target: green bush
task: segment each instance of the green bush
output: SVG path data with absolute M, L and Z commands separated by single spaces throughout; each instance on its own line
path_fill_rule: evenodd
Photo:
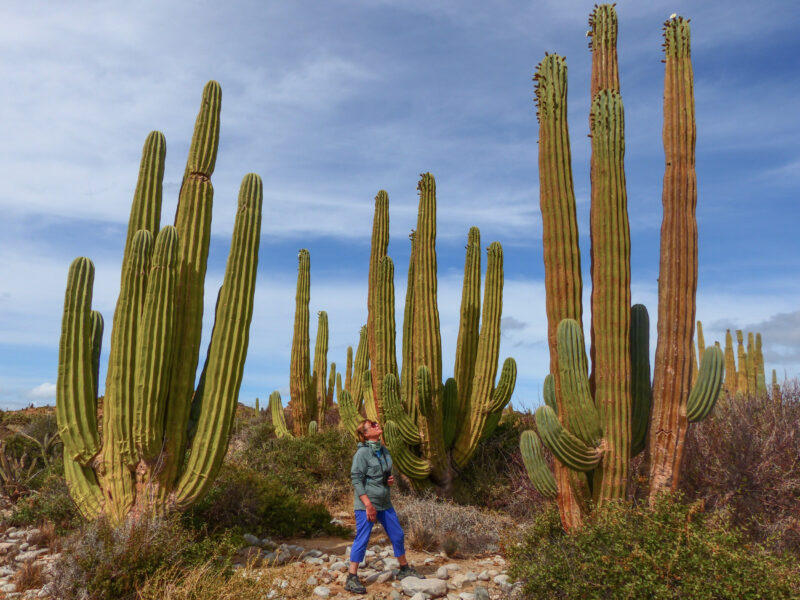
M 234 454 L 235 460 L 260 473 L 274 475 L 287 487 L 311 501 L 333 504 L 352 492 L 350 468 L 357 444 L 349 434 L 337 428 L 324 430 L 316 434 L 300 438 L 275 439 L 271 424 L 266 422 L 260 422 L 245 431 L 240 432 L 241 442 L 238 446 L 242 449 Z
M 195 527 L 207 526 L 212 534 L 228 529 L 234 529 L 243 533 L 289 537 L 299 535 L 310 535 L 320 532 L 335 534 L 342 533 L 342 529 L 330 524 L 331 515 L 324 506 L 307 501 L 284 485 L 280 477 L 276 475 L 265 475 L 252 469 L 234 464 L 224 465 L 207 496 L 188 511 L 185 516 L 188 523 Z
M 18 500 L 8 520 L 9 524 L 15 526 L 34 526 L 49 522 L 53 524 L 58 535 L 62 535 L 80 526 L 82 519 L 74 503 L 71 499 L 63 474 L 63 466 L 60 461 L 46 471 L 46 476 L 36 492 Z
M 521 541 L 509 548 L 511 577 L 524 581 L 525 597 L 538 598 L 735 599 L 752 598 L 764 599 L 795 598 L 800 594 L 800 576 L 796 564 L 765 551 L 761 546 L 745 543 L 740 533 L 718 515 L 703 512 L 701 504 L 685 505 L 677 498 L 663 497 L 652 510 L 643 506 L 631 507 L 624 504 L 610 504 L 595 511 L 583 528 L 568 535 L 563 532 L 557 511 L 553 507 L 540 513 Z

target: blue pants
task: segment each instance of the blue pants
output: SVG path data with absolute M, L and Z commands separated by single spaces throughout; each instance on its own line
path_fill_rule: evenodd
M 377 520 L 382 525 L 392 544 L 395 558 L 405 554 L 404 541 L 404 533 L 400 524 L 394 507 L 383 511 L 377 511 Z M 369 521 L 364 510 L 355 510 L 356 536 L 351 548 L 350 561 L 361 563 L 364 559 L 368 542 L 374 523 Z

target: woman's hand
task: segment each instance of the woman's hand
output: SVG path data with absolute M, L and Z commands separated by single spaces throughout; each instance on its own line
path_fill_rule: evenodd
M 366 515 L 369 521 L 373 523 L 376 522 L 377 518 L 377 512 L 375 508 L 372 504 L 370 504 L 366 506 Z
M 388 476 L 387 481 L 388 486 L 393 486 L 395 483 L 395 479 L 393 475 L 389 475 L 391 476 Z

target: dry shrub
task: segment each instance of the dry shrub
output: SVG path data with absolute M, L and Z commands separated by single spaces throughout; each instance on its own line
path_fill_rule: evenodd
M 796 381 L 783 386 L 782 401 L 776 402 L 767 396 L 759 397 L 720 399 L 711 416 L 703 422 L 689 428 L 680 487 L 690 499 L 703 499 L 707 507 L 727 510 L 733 524 L 744 528 L 751 538 L 778 550 L 800 551 L 800 384 Z
M 420 548 L 432 550 L 442 548 L 446 540 L 449 548 L 454 552 L 468 554 L 477 554 L 498 551 L 500 539 L 505 530 L 516 528 L 516 523 L 508 516 L 470 506 L 464 506 L 430 496 L 419 497 L 398 494 L 393 496 L 399 519 L 409 539 L 410 545 L 419 544 Z
M 11 578 L 11 583 L 15 583 L 17 592 L 23 592 L 27 590 L 38 589 L 45 585 L 46 581 L 41 564 L 36 564 L 32 561 L 27 561 L 21 565 Z
M 60 541 L 56 531 L 55 523 L 44 521 L 37 526 L 38 533 L 29 534 L 27 540 L 29 544 L 41 547 L 47 547 L 52 551 L 58 551 L 60 548 Z
M 269 583 L 270 577 L 263 572 L 256 573 L 250 568 L 237 570 L 231 575 L 221 570 L 213 563 L 204 563 L 188 570 L 177 567 L 170 567 L 162 569 L 146 580 L 138 591 L 137 600 L 264 600 L 265 588 Z

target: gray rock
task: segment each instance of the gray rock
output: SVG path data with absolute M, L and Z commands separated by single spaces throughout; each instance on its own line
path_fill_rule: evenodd
M 377 583 L 384 583 L 395 576 L 392 570 L 381 572 L 376 580 Z
M 437 569 L 436 574 L 436 578 L 440 579 L 445 580 L 449 579 L 449 571 L 446 567 L 442 566 Z
M 444 580 L 434 578 L 422 579 L 415 577 L 406 577 L 400 583 L 405 594 L 411 596 L 419 592 L 426 594 L 434 598 L 438 598 L 446 595 L 447 591 L 447 586 Z
M 1 566 L 3 567 L 0 567 L 0 578 L 10 577 L 10 576 L 14 574 L 15 571 L 9 567 L 5 566 Z
M 323 586 L 318 586 L 314 588 L 313 593 L 317 596 L 321 598 L 328 598 L 330 595 L 330 588 Z
M 31 548 L 30 544 L 26 542 L 24 542 L 19 545 L 19 550 L 21 551 L 25 551 L 29 549 L 35 549 L 35 547 L 33 548 Z
M 324 560 L 318 557 L 309 557 L 304 559 L 304 562 L 307 564 L 316 565 L 320 565 L 324 564 Z
M 477 579 L 483 581 L 487 581 L 490 579 L 488 570 L 483 570 L 478 574 Z
M 454 571 L 459 571 L 461 566 L 455 563 L 449 563 L 444 565 L 444 568 Z
M 475 600 L 490 600 L 489 592 L 486 588 L 478 586 L 477 585 L 474 589 Z
M 26 537 L 27 533 L 23 530 L 16 530 L 12 531 L 10 530 L 6 532 L 8 538 L 11 539 L 20 539 Z
M 362 583 L 366 585 L 371 584 L 377 581 L 378 577 L 382 574 L 379 572 L 375 572 L 368 575 L 363 576 L 362 579 Z
M 508 585 L 511 583 L 510 578 L 507 574 L 502 574 L 495 576 L 493 579 L 494 583 L 495 583 L 501 586 Z
M 432 557 L 428 557 L 422 562 L 427 565 L 434 563 L 436 560 L 436 559 Z
M 395 558 L 385 558 L 383 561 L 384 569 L 398 569 L 400 565 L 399 566 L 399 561 Z
M 475 600 L 475 594 L 471 592 L 463 592 L 458 595 L 460 600 Z
M 256 536 L 246 532 L 243 536 L 244 540 L 251 546 L 261 546 L 262 544 L 261 540 Z
M 306 551 L 306 555 L 314 558 L 320 558 L 324 555 L 323 554 L 320 550 L 314 549 L 312 549 L 307 552 Z
M 16 562 L 25 562 L 36 558 L 49 551 L 45 548 L 43 549 L 33 550 L 25 552 L 22 552 L 15 557 Z
M 345 572 L 348 568 L 348 563 L 346 563 L 342 561 L 337 561 L 330 565 L 329 570 L 332 571 Z
M 473 582 L 477 580 L 478 578 L 476 574 L 472 571 L 467 571 L 466 576 L 467 581 Z
M 488 572 L 489 577 L 492 578 L 498 575 L 499 573 L 498 571 L 494 569 L 490 569 Z
M 7 583 L 0 586 L 0 591 L 3 592 L 8 593 L 12 593 L 16 591 L 16 584 L 12 583 Z
M 318 581 L 314 576 L 310 576 L 306 581 L 306 584 L 310 586 L 317 586 L 319 582 Z
M 431 598 L 429 595 L 422 592 L 416 592 L 411 598 L 411 600 L 428 600 Z
M 0 554 L 4 554 L 6 553 L 11 549 L 16 547 L 16 544 L 13 542 L 1 542 L 0 545 Z
M 402 600 L 402 594 L 396 590 L 392 590 L 390 598 L 390 600 Z

